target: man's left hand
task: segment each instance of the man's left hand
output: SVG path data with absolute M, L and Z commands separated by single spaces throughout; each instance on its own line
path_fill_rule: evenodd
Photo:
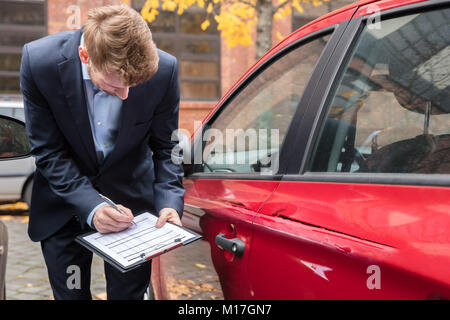
M 182 224 L 178 214 L 176 210 L 172 208 L 162 208 L 159 213 L 159 217 L 156 223 L 156 227 L 159 228 L 163 226 L 166 222 L 170 222 L 180 226 L 182 226 Z

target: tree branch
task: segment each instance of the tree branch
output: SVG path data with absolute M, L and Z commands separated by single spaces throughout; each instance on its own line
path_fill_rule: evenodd
M 256 9 L 256 5 L 248 1 L 244 0 L 238 0 L 238 1 L 251 7 L 255 9 Z
M 292 1 L 287 1 L 282 4 L 276 7 L 275 6 L 274 13 L 275 13 L 280 9 L 289 4 L 291 4 Z

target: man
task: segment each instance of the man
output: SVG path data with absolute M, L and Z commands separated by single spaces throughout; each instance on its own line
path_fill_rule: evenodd
M 73 241 L 76 236 L 93 228 L 102 233 L 117 232 L 130 227 L 134 214 L 149 210 L 159 215 L 158 227 L 168 221 L 181 225 L 184 191 L 182 184 L 182 166 L 171 161 L 171 152 L 177 141 L 171 141 L 171 135 L 178 125 L 179 92 L 177 62 L 174 57 L 156 48 L 146 22 L 132 9 L 126 6 L 109 6 L 90 10 L 83 29 L 55 34 L 24 45 L 21 69 L 21 88 L 24 100 L 27 131 L 37 168 L 35 173 L 28 234 L 33 241 L 40 241 L 55 299 L 91 299 L 90 286 L 90 272 L 92 253 Z M 150 280 L 150 264 L 123 274 L 105 262 L 108 299 L 142 299 Z M 81 288 L 66 285 L 68 278 L 77 266 L 80 270 Z M 127 215 L 123 215 L 105 203 L 100 194 L 112 199 Z

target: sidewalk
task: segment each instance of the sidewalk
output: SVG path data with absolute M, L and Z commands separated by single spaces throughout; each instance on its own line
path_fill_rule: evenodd
M 48 280 L 47 271 L 39 243 L 32 242 L 28 237 L 27 233 L 28 217 L 24 216 L 0 216 L 0 219 L 8 226 L 9 246 L 6 275 L 6 299 L 11 300 L 46 300 L 53 299 L 52 292 Z M 204 300 L 223 299 L 219 281 L 211 261 L 209 243 L 200 240 L 186 247 L 179 248 L 161 257 L 161 264 L 166 283 L 167 292 L 170 299 Z M 91 291 L 94 299 L 106 299 L 106 285 L 103 267 L 103 262 L 98 256 L 94 255 L 92 268 Z

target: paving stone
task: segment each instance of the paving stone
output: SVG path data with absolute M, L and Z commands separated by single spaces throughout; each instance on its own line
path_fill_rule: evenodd
M 37 296 L 36 294 L 22 293 L 18 293 L 15 295 L 10 297 L 12 301 L 13 300 L 36 300 Z M 7 292 L 7 299 L 9 299 L 9 296 Z
M 6 295 L 9 300 L 48 300 L 53 299 L 51 287 L 48 281 L 47 269 L 44 261 L 39 243 L 32 242 L 29 238 L 27 232 L 27 224 L 22 222 L 23 217 L 9 219 L 4 221 L 8 228 L 9 238 L 9 245 L 6 276 Z M 162 256 L 161 261 L 162 265 L 166 271 L 166 277 L 172 281 L 168 287 L 170 296 L 175 299 L 212 300 L 223 299 L 219 281 L 210 259 L 210 247 L 206 241 L 197 241 L 189 246 L 177 249 Z M 104 275 L 104 261 L 94 254 L 91 272 L 91 292 L 94 299 L 105 299 L 106 281 Z M 180 294 L 180 288 L 189 290 L 187 295 Z

